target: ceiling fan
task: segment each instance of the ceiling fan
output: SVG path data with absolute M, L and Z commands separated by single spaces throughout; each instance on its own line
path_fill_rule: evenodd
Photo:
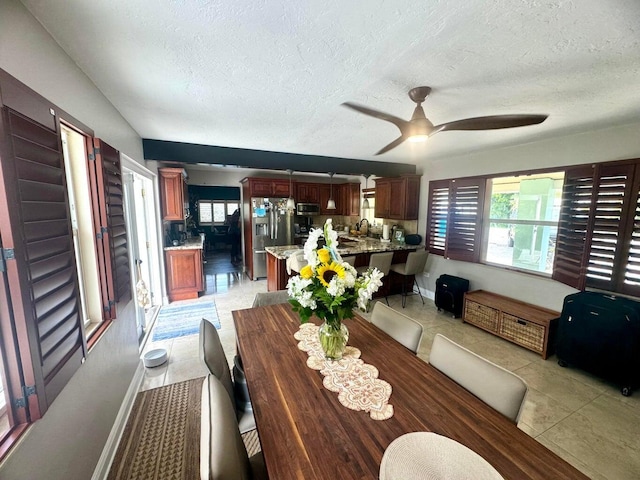
M 396 147 L 406 140 L 415 142 L 424 141 L 429 137 L 443 131 L 452 130 L 484 130 L 510 128 L 538 124 L 544 121 L 549 115 L 528 114 L 518 115 L 499 115 L 469 118 L 445 123 L 434 126 L 426 117 L 421 105 L 432 90 L 427 86 L 414 87 L 408 93 L 409 97 L 417 104 L 410 121 L 407 121 L 395 116 L 350 102 L 341 104 L 347 107 L 370 116 L 393 123 L 400 129 L 401 136 L 378 151 L 375 155 L 383 154 Z

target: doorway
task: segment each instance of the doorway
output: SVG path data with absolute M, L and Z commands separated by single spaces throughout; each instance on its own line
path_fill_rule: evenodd
M 125 200 L 127 206 L 126 211 L 127 230 L 130 236 L 130 261 L 134 284 L 134 296 L 136 315 L 136 327 L 139 345 L 142 346 L 150 328 L 154 316 L 162 302 L 159 262 L 160 255 L 158 242 L 157 227 L 154 205 L 154 177 L 151 172 L 147 172 L 123 155 L 123 177 Z

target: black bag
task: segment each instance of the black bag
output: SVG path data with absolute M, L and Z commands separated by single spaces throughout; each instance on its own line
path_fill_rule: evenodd
M 565 297 L 556 339 L 556 353 L 561 367 L 571 365 L 585 370 L 614 382 L 622 387 L 622 395 L 629 396 L 640 381 L 640 303 L 623 297 L 595 292 L 581 292 Z
M 454 318 L 460 317 L 463 309 L 464 293 L 469 290 L 469 280 L 451 275 L 443 274 L 436 281 L 435 304 L 438 308 L 438 311 L 445 310 L 453 313 Z

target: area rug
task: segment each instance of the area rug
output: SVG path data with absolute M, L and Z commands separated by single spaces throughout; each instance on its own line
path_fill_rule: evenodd
M 199 333 L 200 321 L 204 318 L 211 322 L 217 329 L 221 328 L 215 303 L 216 302 L 210 301 L 204 302 L 197 302 L 186 304 L 168 305 L 162 306 L 158 314 L 153 334 L 152 341 L 157 341 Z
M 200 478 L 200 430 L 202 378 L 198 378 L 138 393 L 111 466 L 107 480 L 190 480 Z M 250 456 L 261 450 L 257 434 L 253 431 L 243 435 L 244 442 Z

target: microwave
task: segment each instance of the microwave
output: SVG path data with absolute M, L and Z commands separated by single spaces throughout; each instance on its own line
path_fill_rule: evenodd
M 320 208 L 319 204 L 305 203 L 296 203 L 296 215 L 318 215 L 320 212 Z

